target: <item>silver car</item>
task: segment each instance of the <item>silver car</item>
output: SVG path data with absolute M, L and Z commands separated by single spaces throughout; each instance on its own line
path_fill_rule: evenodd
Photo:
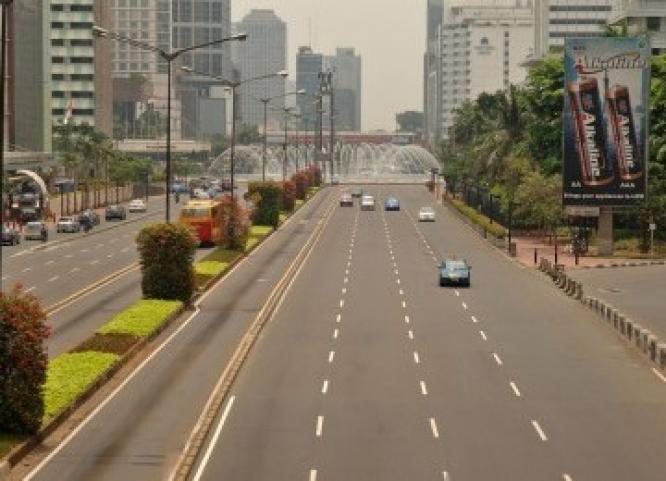
M 25 240 L 43 240 L 43 232 L 46 227 L 45 223 L 38 221 L 29 222 L 25 225 L 23 233 Z
M 435 220 L 435 210 L 431 207 L 422 207 L 419 212 L 418 217 L 419 221 L 422 222 L 434 222 Z
M 56 225 L 56 233 L 77 233 L 81 231 L 81 226 L 77 219 L 73 217 L 61 217 L 58 221 Z
M 369 195 L 364 195 L 361 200 L 361 202 L 360 206 L 361 210 L 370 211 L 374 211 L 375 209 L 375 200 L 373 196 Z

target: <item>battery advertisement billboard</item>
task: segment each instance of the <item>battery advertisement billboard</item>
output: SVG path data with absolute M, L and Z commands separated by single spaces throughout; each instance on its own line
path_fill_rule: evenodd
M 609 206 L 624 206 L 636 204 L 645 199 L 647 182 L 650 71 L 650 47 L 647 38 L 567 38 L 565 42 L 564 65 L 565 69 L 563 155 L 563 172 L 564 178 L 563 199 L 564 205 Z

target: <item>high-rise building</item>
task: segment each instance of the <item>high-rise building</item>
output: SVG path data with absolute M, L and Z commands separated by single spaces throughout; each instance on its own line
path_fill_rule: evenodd
M 444 6 L 444 0 L 428 0 L 426 15 L 426 49 L 423 59 L 423 97 L 425 122 L 424 129 L 425 142 L 432 147 L 440 135 L 440 108 L 441 104 L 440 95 L 441 91 L 440 80 L 441 67 L 440 40 L 440 32 L 443 18 Z
M 588 0 L 584 1 L 576 0 L 533 0 L 533 5 L 535 17 L 535 37 L 534 56 L 540 57 L 548 53 L 550 48 L 562 48 L 564 44 L 564 39 L 568 37 L 594 37 L 602 34 L 611 14 L 613 0 Z
M 50 4 L 41 0 L 25 0 L 21 2 L 14 2 L 12 6 L 13 21 L 11 27 L 13 39 L 20 38 L 20 43 L 9 39 L 10 53 L 8 60 L 11 86 L 10 101 L 7 106 L 11 116 L 9 134 L 5 145 L 15 145 L 18 150 L 30 150 L 40 152 L 51 152 L 52 144 L 51 68 L 50 47 Z
M 312 97 L 319 93 L 319 75 L 323 68 L 323 55 L 318 53 L 313 52 L 312 48 L 308 46 L 299 47 L 297 58 L 296 86 L 297 90 L 305 90 L 306 95 L 298 96 L 297 102 L 301 117 L 302 127 L 315 125 L 317 117 L 315 104 Z
M 49 38 L 51 47 L 48 51 L 51 67 L 51 118 L 54 125 L 67 121 L 76 124 L 88 124 L 108 135 L 112 135 L 112 108 L 111 47 L 109 42 L 93 41 L 92 25 L 99 25 L 105 28 L 111 28 L 110 4 L 104 0 L 80 0 L 74 3 L 61 0 L 50 0 L 50 27 Z
M 239 71 L 241 80 L 248 79 L 279 72 L 287 68 L 287 25 L 272 10 L 260 9 L 254 9 L 241 20 L 235 27 L 236 31 L 245 33 L 249 36 L 245 42 L 238 42 L 233 45 L 234 63 Z M 278 77 L 249 83 L 239 89 L 240 119 L 243 123 L 263 126 L 264 115 L 263 106 L 257 99 L 275 97 L 285 94 L 285 79 Z M 275 124 L 283 116 L 277 111 L 284 108 L 285 97 L 273 100 L 269 113 L 269 124 Z
M 333 79 L 333 85 L 335 92 L 336 128 L 340 130 L 353 131 L 361 131 L 362 65 L 361 57 L 356 54 L 354 48 L 337 48 L 335 56 L 325 57 L 325 69 L 329 69 L 334 72 Z
M 528 4 L 518 1 L 502 4 L 495 2 L 486 5 L 468 6 L 462 3 L 449 7 L 444 13 L 444 21 L 440 32 L 441 70 L 441 104 L 440 129 L 442 137 L 446 137 L 454 119 L 454 110 L 460 106 L 464 100 L 475 99 L 482 93 L 493 93 L 499 90 L 507 90 L 511 85 L 523 82 L 526 76 L 524 62 L 531 55 L 534 35 L 533 11 Z
M 186 48 L 231 36 L 231 0 L 172 0 L 172 49 Z M 203 125 L 202 106 L 214 98 L 211 94 L 211 89 L 219 83 L 205 77 L 189 75 L 180 75 L 177 91 L 182 105 L 181 125 L 183 138 L 198 138 L 204 135 L 209 127 L 221 133 L 224 127 Z M 231 50 L 230 41 L 183 54 L 179 63 L 200 72 L 220 77 L 232 81 L 236 79 L 235 70 L 231 60 Z
M 628 35 L 638 35 L 647 33 L 650 39 L 651 46 L 654 54 L 666 53 L 666 2 L 662 0 L 615 0 L 612 14 L 609 22 L 616 25 L 627 25 Z

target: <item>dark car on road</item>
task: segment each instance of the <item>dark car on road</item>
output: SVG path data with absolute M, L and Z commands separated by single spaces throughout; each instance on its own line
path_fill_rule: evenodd
M 364 194 L 363 190 L 361 188 L 357 188 L 352 190 L 351 194 L 353 198 L 362 198 Z
M 467 287 L 471 287 L 471 266 L 464 260 L 454 260 L 448 259 L 441 263 L 439 267 L 439 285 L 443 287 L 449 285 L 457 285 Z
M 126 219 L 127 215 L 125 207 L 118 205 L 111 205 L 106 208 L 105 214 L 105 218 L 107 221 L 115 219 L 122 220 Z
M 2 245 L 8 245 L 12 246 L 20 244 L 21 240 L 21 236 L 20 232 L 16 229 L 9 226 L 2 226 L 1 235 L 1 241 Z
M 92 226 L 100 224 L 100 216 L 94 209 L 88 209 L 84 211 L 79 215 L 79 223 L 82 225 L 88 222 Z
M 398 199 L 394 197 L 389 197 L 385 202 L 385 210 L 388 211 L 400 211 L 400 203 Z

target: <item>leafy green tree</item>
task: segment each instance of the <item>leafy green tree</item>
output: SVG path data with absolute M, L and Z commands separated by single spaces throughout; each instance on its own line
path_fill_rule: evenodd
M 401 132 L 406 132 L 415 133 L 422 132 L 424 127 L 424 113 L 419 111 L 405 111 L 396 115 L 396 121 L 398 125 L 398 130 Z

